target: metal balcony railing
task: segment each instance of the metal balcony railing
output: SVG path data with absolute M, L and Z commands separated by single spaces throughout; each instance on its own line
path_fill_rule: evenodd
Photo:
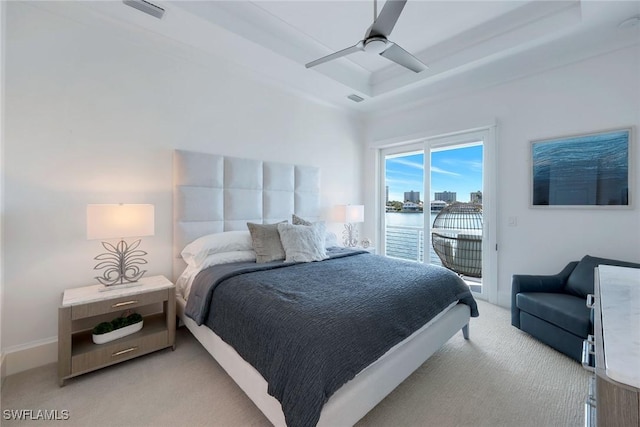
M 402 226 L 397 226 L 387 225 L 385 234 L 386 238 L 385 252 L 386 256 L 419 262 L 424 262 L 424 231 L 422 227 Z M 440 260 L 430 246 L 429 257 L 427 261 L 441 266 Z

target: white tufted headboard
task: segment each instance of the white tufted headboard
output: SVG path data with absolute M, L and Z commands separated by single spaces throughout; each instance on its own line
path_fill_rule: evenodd
M 308 220 L 318 220 L 320 211 L 320 168 L 230 157 L 175 149 L 173 163 L 173 182 L 174 186 L 173 201 L 174 234 L 173 243 L 174 260 L 173 265 L 174 283 L 186 266 L 179 254 L 187 244 L 203 235 L 225 231 L 247 230 L 246 222 L 263 223 L 272 223 L 291 219 L 292 212 Z

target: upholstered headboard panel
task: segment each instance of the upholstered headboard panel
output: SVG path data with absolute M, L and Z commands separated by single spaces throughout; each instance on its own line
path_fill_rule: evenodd
M 174 193 L 173 197 L 174 213 L 174 229 L 173 250 L 174 254 L 173 273 L 174 282 L 186 266 L 179 254 L 187 244 L 201 236 L 222 231 L 247 230 L 246 222 L 263 223 L 271 223 L 291 219 L 292 212 L 308 220 L 319 220 L 320 208 L 320 168 L 231 157 L 179 150 L 174 151 L 173 169 Z

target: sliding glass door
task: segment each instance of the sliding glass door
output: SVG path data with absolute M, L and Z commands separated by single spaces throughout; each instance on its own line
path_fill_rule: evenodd
M 493 170 L 494 145 L 492 129 L 425 139 L 419 142 L 381 150 L 381 189 L 384 193 L 381 220 L 382 251 L 386 256 L 444 266 L 459 274 L 479 296 L 492 300 L 497 299 L 494 219 L 495 215 L 493 189 L 495 184 Z

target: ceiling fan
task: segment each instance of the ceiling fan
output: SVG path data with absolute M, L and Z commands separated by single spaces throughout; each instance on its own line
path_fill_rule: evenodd
M 407 0 L 387 0 L 379 15 L 377 15 L 377 1 L 374 0 L 374 22 L 367 30 L 363 39 L 355 45 L 305 64 L 306 68 L 310 68 L 315 66 L 350 54 L 356 52 L 362 51 L 374 54 L 378 54 L 408 69 L 417 73 L 429 68 L 418 59 L 395 43 L 389 40 L 388 37 L 392 31 L 405 5 Z

